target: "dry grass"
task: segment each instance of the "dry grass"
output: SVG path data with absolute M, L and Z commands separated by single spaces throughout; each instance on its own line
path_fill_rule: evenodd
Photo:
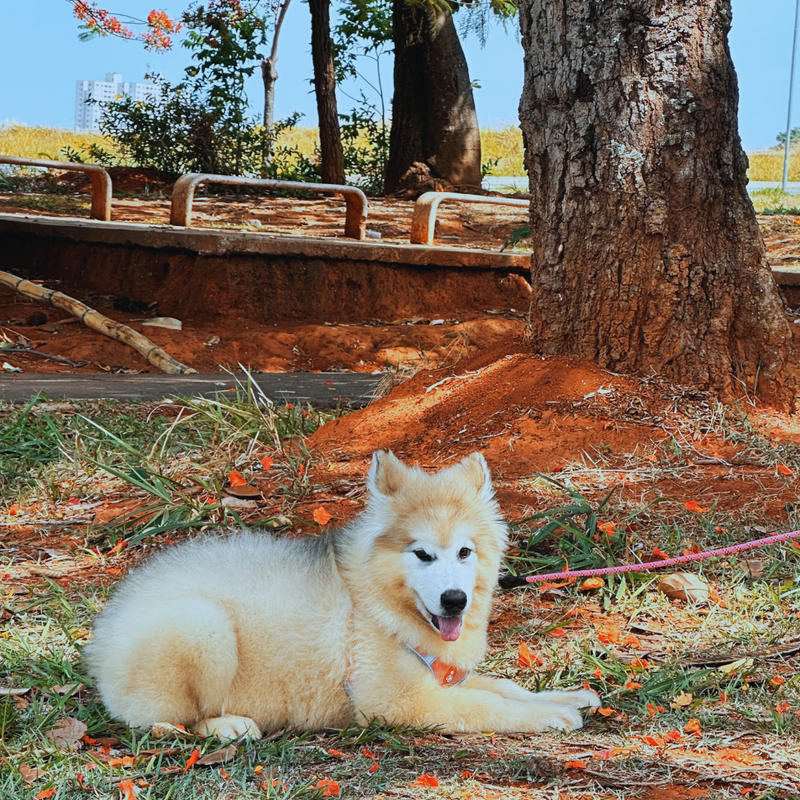
M 112 153 L 117 150 L 109 140 L 99 135 L 77 132 L 65 129 L 16 125 L 0 130 L 0 154 L 37 158 L 64 160 L 63 149 L 69 147 L 79 150 L 84 150 L 94 143 Z M 491 174 L 497 176 L 514 176 L 525 175 L 522 136 L 518 126 L 508 125 L 499 129 L 483 129 L 481 133 L 483 161 L 491 165 Z M 782 179 L 783 150 L 768 150 L 749 154 L 750 163 L 749 178 L 755 181 L 778 181 Z M 281 146 L 295 148 L 306 157 L 312 157 L 318 145 L 318 128 L 304 127 L 284 131 L 278 139 Z M 795 147 L 790 157 L 789 180 L 800 180 L 800 147 Z
M 15 125 L 5 128 L 0 128 L 0 154 L 31 158 L 41 158 L 55 160 L 67 160 L 62 153 L 63 148 L 69 147 L 79 150 L 86 148 L 95 143 L 107 151 L 115 152 L 116 148 L 108 139 L 94 134 L 77 132 L 67 129 Z
M 522 135 L 521 131 L 517 126 L 508 125 L 500 129 L 482 129 L 481 134 L 482 160 L 491 164 L 491 174 L 497 176 L 520 176 L 525 174 L 524 165 Z
M 778 150 L 769 150 L 748 154 L 750 165 L 748 175 L 751 181 L 782 181 L 784 152 L 782 148 Z M 789 181 L 800 181 L 800 147 L 794 146 L 790 152 L 789 167 Z

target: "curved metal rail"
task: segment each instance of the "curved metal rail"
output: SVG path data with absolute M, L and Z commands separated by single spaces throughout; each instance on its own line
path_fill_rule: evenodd
M 364 240 L 368 207 L 367 198 L 359 188 L 341 185 L 321 184 L 210 174 L 188 173 L 181 176 L 176 182 L 173 189 L 170 216 L 170 223 L 175 226 L 191 227 L 192 207 L 195 189 L 203 182 L 264 187 L 265 188 L 314 191 L 340 194 L 344 197 L 346 205 L 345 236 L 359 240 Z
M 470 203 L 481 203 L 512 206 L 529 207 L 530 203 L 528 200 L 490 196 L 474 195 L 444 192 L 427 192 L 419 197 L 415 203 L 413 212 L 410 242 L 416 244 L 433 245 L 436 217 L 436 213 L 440 204 L 445 201 L 454 201 Z
M 11 164 L 21 166 L 30 166 L 54 169 L 80 171 L 86 173 L 90 177 L 92 193 L 91 215 L 95 220 L 110 221 L 111 215 L 112 185 L 110 177 L 106 170 L 99 166 L 66 162 L 25 158 L 4 155 L 0 155 L 0 163 Z

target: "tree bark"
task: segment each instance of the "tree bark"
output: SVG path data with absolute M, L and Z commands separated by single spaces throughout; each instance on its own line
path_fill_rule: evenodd
M 727 400 L 746 390 L 764 399 L 791 405 L 796 384 L 791 336 L 784 305 L 771 273 L 746 184 L 747 159 L 742 150 L 737 127 L 738 86 L 727 43 L 731 19 L 730 0 L 521 0 L 520 16 L 525 56 L 525 80 L 520 112 L 531 192 L 532 269 L 533 287 L 532 324 L 534 341 L 543 353 L 584 356 L 613 371 L 663 375 L 670 379 L 716 390 Z
M 279 7 L 274 29 L 270 56 L 261 60 L 262 78 L 264 89 L 264 103 L 263 124 L 265 128 L 271 128 L 274 123 L 275 83 L 279 77 L 276 66 L 278 58 L 278 42 L 283 23 L 291 0 L 283 0 Z
M 456 186 L 479 187 L 481 183 L 481 156 L 479 128 L 467 63 L 450 13 L 439 11 L 431 18 L 418 8 L 409 6 L 406 0 L 393 0 L 393 35 L 395 48 L 394 87 L 389 159 L 387 164 L 386 191 L 393 192 L 399 188 L 401 178 L 414 162 L 427 163 L 433 174 Z
M 335 90 L 336 86 L 329 16 L 330 0 L 309 0 L 312 28 L 311 44 L 314 73 L 314 82 L 319 121 L 321 168 L 322 183 L 345 184 L 344 156 L 341 139 Z

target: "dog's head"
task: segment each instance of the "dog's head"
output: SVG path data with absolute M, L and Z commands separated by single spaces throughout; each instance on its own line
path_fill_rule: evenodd
M 488 468 L 482 454 L 474 453 L 459 463 L 435 474 L 404 465 L 390 452 L 381 451 L 374 454 L 368 477 L 369 496 L 366 519 L 370 532 L 370 572 L 376 591 L 373 595 L 384 612 L 383 617 L 391 616 L 395 631 L 419 643 L 422 631 L 428 631 L 422 638 L 454 643 L 465 633 L 485 632 L 492 589 L 496 582 L 501 558 L 506 542 L 506 531 L 492 487 Z

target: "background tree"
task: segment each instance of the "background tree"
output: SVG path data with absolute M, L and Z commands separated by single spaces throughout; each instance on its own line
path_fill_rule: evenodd
M 314 72 L 314 84 L 317 104 L 320 144 L 320 169 L 322 181 L 326 183 L 345 184 L 344 157 L 339 125 L 334 58 L 330 24 L 330 0 L 308 0 L 312 26 L 311 37 L 311 47 Z
M 481 186 L 480 132 L 468 68 L 449 7 L 428 1 L 411 4 L 406 0 L 392 0 L 392 25 L 395 50 L 393 108 L 385 191 L 393 192 L 400 188 L 401 179 L 414 162 L 428 163 L 433 174 L 455 185 Z
M 616 372 L 659 373 L 675 381 L 711 388 L 730 398 L 744 387 L 760 396 L 786 403 L 793 400 L 795 359 L 784 304 L 773 279 L 746 186 L 747 163 L 737 130 L 738 87 L 726 40 L 731 22 L 730 0 L 606 0 L 520 0 L 520 16 L 525 56 L 525 81 L 520 111 L 531 191 L 533 338 L 542 353 L 584 356 Z
M 275 20 L 272 36 L 272 41 L 269 55 L 261 60 L 262 81 L 264 88 L 264 104 L 263 123 L 265 127 L 270 128 L 274 123 L 275 83 L 279 77 L 277 71 L 278 49 L 279 38 L 284 20 L 290 4 L 290 0 L 285 0 L 277 3 L 272 9 Z

